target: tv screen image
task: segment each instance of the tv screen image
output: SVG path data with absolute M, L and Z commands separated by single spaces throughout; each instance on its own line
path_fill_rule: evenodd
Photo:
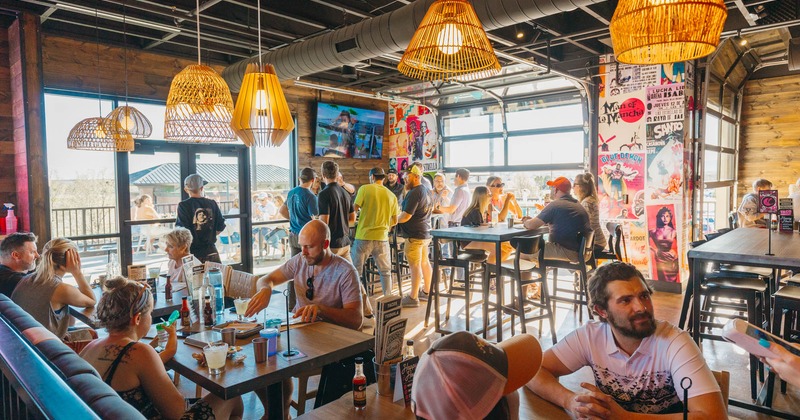
M 378 159 L 382 157 L 385 117 L 385 112 L 327 103 L 318 102 L 317 106 L 314 155 L 332 158 L 349 158 Z

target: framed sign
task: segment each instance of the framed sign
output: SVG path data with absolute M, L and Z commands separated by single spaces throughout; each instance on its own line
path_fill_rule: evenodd
M 778 190 L 759 190 L 758 212 L 761 213 L 775 214 L 778 213 Z

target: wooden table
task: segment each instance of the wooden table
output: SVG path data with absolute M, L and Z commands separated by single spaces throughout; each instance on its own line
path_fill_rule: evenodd
M 192 357 L 192 353 L 203 352 L 200 348 L 190 346 L 180 341 L 175 357 L 165 365 L 222 399 L 229 399 L 259 389 L 267 388 L 269 401 L 269 418 L 284 419 L 282 381 L 306 371 L 313 370 L 374 348 L 374 336 L 325 322 L 309 323 L 291 329 L 291 346 L 306 354 L 306 357 L 288 361 L 278 355 L 270 356 L 265 363 L 256 364 L 251 341 L 254 337 L 238 340 L 236 344 L 243 347 L 242 352 L 248 356 L 242 365 L 235 365 L 228 359 L 224 373 L 217 376 L 210 376 L 206 367 L 202 367 Z M 281 332 L 278 347 L 279 353 L 287 349 L 286 332 Z
M 415 420 L 416 418 L 410 407 L 405 407 L 402 401 L 395 403 L 391 402 L 389 397 L 379 396 L 376 391 L 378 384 L 372 384 L 367 389 L 367 405 L 365 409 L 356 411 L 353 406 L 352 394 L 346 394 L 339 399 L 302 415 L 298 419 L 312 420 L 316 419 L 323 420 L 361 418 L 365 418 L 385 420 Z M 539 397 L 529 390 L 524 388 L 518 391 L 520 398 L 520 419 L 547 419 L 558 420 L 571 418 L 563 409 Z
M 152 314 L 152 319 L 167 317 L 175 310 L 180 310 L 182 303 L 182 297 L 187 295 L 187 290 L 185 287 L 177 291 L 173 291 L 173 295 L 172 300 L 167 300 L 163 291 L 157 293 L 157 297 L 154 302 L 154 306 Z M 96 308 L 94 307 L 83 308 L 71 306 L 69 308 L 70 314 L 87 325 L 92 328 L 99 328 L 95 314 Z M 98 286 L 92 288 L 95 298 L 98 303 L 103 293 L 102 289 Z
M 435 328 L 437 333 L 449 333 L 441 328 L 439 312 L 439 291 L 440 271 L 439 267 L 440 257 L 440 248 L 438 244 L 438 240 L 454 240 L 487 242 L 494 243 L 497 257 L 495 265 L 496 273 L 500 273 L 502 261 L 500 261 L 501 249 L 501 243 L 522 236 L 548 233 L 549 229 L 545 226 L 535 230 L 530 230 L 520 227 L 508 228 L 505 223 L 499 223 L 494 227 L 484 226 L 476 227 L 462 226 L 443 229 L 436 229 L 431 231 L 433 242 L 433 274 L 429 300 L 427 306 L 425 318 L 425 326 L 427 327 L 432 305 L 434 305 Z M 497 341 L 502 341 L 502 318 L 503 294 L 498 286 L 496 310 L 497 314 Z M 486 327 L 486 319 L 484 319 L 484 330 Z
M 789 233 L 772 232 L 772 255 L 766 255 L 769 247 L 769 233 L 768 229 L 752 228 L 738 228 L 720 236 L 693 249 L 688 252 L 690 271 L 689 283 L 687 293 L 691 293 L 691 297 L 700 297 L 702 280 L 706 273 L 708 262 L 768 268 L 776 270 L 792 269 L 800 266 L 800 234 L 796 231 Z M 700 305 L 700 298 L 692 298 L 691 303 L 691 333 L 696 343 L 700 343 Z M 783 416 L 787 415 L 765 407 L 731 399 L 729 404 L 772 415 Z M 770 283 L 770 294 L 778 286 Z M 684 310 L 682 311 L 681 326 L 685 320 Z M 686 296 L 684 306 L 690 297 Z M 766 319 L 771 320 L 769 312 Z M 762 389 L 762 394 L 766 391 Z

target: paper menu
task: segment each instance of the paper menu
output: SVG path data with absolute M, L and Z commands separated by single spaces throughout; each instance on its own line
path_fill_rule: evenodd
M 128 265 L 128 279 L 133 280 L 141 281 L 147 279 L 147 269 L 146 265 Z

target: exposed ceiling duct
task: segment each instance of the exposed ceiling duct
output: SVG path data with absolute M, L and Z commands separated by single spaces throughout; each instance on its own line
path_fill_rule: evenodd
M 279 79 L 291 79 L 328 70 L 360 61 L 394 53 L 405 49 L 433 0 L 418 0 L 394 11 L 341 28 L 280 49 L 264 53 L 261 60 L 274 64 Z M 472 4 L 485 29 L 489 31 L 533 20 L 563 12 L 567 12 L 607 0 L 473 0 Z M 230 65 L 221 73 L 231 90 L 238 93 L 247 64 L 259 61 L 256 57 Z

